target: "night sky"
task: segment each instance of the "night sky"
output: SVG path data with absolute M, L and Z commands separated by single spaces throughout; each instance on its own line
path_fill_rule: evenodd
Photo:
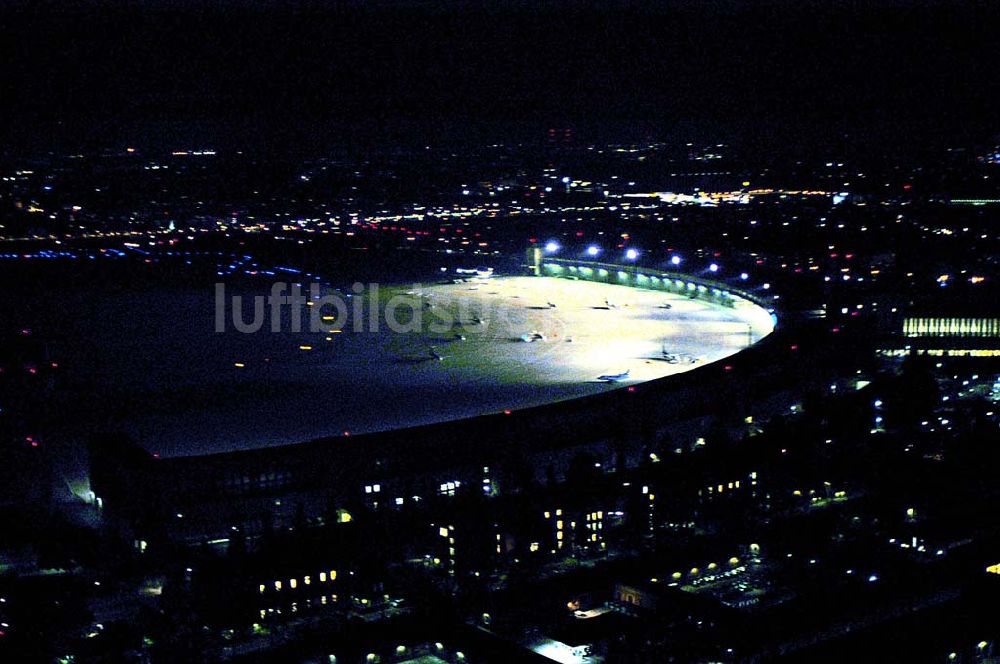
M 986 3 L 897 2 L 875 3 L 667 2 L 654 11 L 632 3 L 530 3 L 305 3 L 292 10 L 277 2 L 137 2 L 10 3 L 3 9 L 0 84 L 1 137 L 8 148 L 92 146 L 133 142 L 169 145 L 202 141 L 267 147 L 332 145 L 348 140 L 409 141 L 540 136 L 547 126 L 573 126 L 582 137 L 717 136 L 775 146 L 841 140 L 847 134 L 861 140 L 903 144 L 916 135 L 952 140 L 988 140 L 998 132 L 1000 76 L 995 46 L 999 14 Z

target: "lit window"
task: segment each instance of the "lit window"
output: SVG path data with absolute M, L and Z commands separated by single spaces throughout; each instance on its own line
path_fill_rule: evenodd
M 456 480 L 447 482 L 441 484 L 439 488 L 439 494 L 441 495 L 454 496 L 458 487 L 460 486 L 460 482 Z

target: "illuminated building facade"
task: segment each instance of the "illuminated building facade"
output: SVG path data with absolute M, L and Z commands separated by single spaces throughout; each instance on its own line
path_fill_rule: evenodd
M 904 357 L 910 355 L 919 355 L 943 358 L 973 359 L 1000 359 L 1000 318 L 988 316 L 949 316 L 928 314 L 908 316 L 902 320 L 901 344 L 880 349 L 880 354 L 889 357 Z

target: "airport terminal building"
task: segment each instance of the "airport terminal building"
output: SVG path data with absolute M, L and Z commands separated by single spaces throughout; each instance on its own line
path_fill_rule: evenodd
M 683 454 L 695 449 L 705 431 L 716 425 L 743 432 L 749 422 L 787 411 L 788 394 L 805 381 L 821 382 L 826 379 L 817 371 L 804 372 L 798 359 L 808 352 L 829 360 L 821 343 L 812 344 L 792 326 L 784 326 L 735 355 L 665 378 L 629 385 L 590 396 L 465 419 L 360 435 L 343 435 L 294 444 L 196 456 L 163 457 L 119 435 L 96 436 L 90 443 L 91 487 L 103 512 L 143 549 L 165 542 L 184 545 L 227 544 L 235 534 L 250 540 L 270 530 L 349 519 L 352 509 L 404 509 L 413 502 L 454 495 L 458 487 L 478 487 L 487 497 L 509 491 L 514 477 L 528 468 L 540 482 L 564 476 L 575 456 L 587 452 L 605 468 L 635 467 L 652 454 Z M 734 306 L 748 295 L 696 277 L 648 272 L 630 267 L 609 272 L 610 278 L 641 288 L 654 288 Z M 547 262 L 537 267 L 548 272 L 554 265 L 576 278 L 587 265 Z

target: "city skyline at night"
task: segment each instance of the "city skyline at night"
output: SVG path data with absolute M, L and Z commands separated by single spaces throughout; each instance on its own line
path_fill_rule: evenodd
M 230 662 L 436 664 L 511 662 L 994 662 L 1000 653 L 992 607 L 1000 591 L 1000 363 L 1000 114 L 996 8 L 989 3 L 892 0 L 864 3 L 717 0 L 702 2 L 218 2 L 81 0 L 70 3 L 7 3 L 0 11 L 0 587 L 0 660 L 7 662 Z

